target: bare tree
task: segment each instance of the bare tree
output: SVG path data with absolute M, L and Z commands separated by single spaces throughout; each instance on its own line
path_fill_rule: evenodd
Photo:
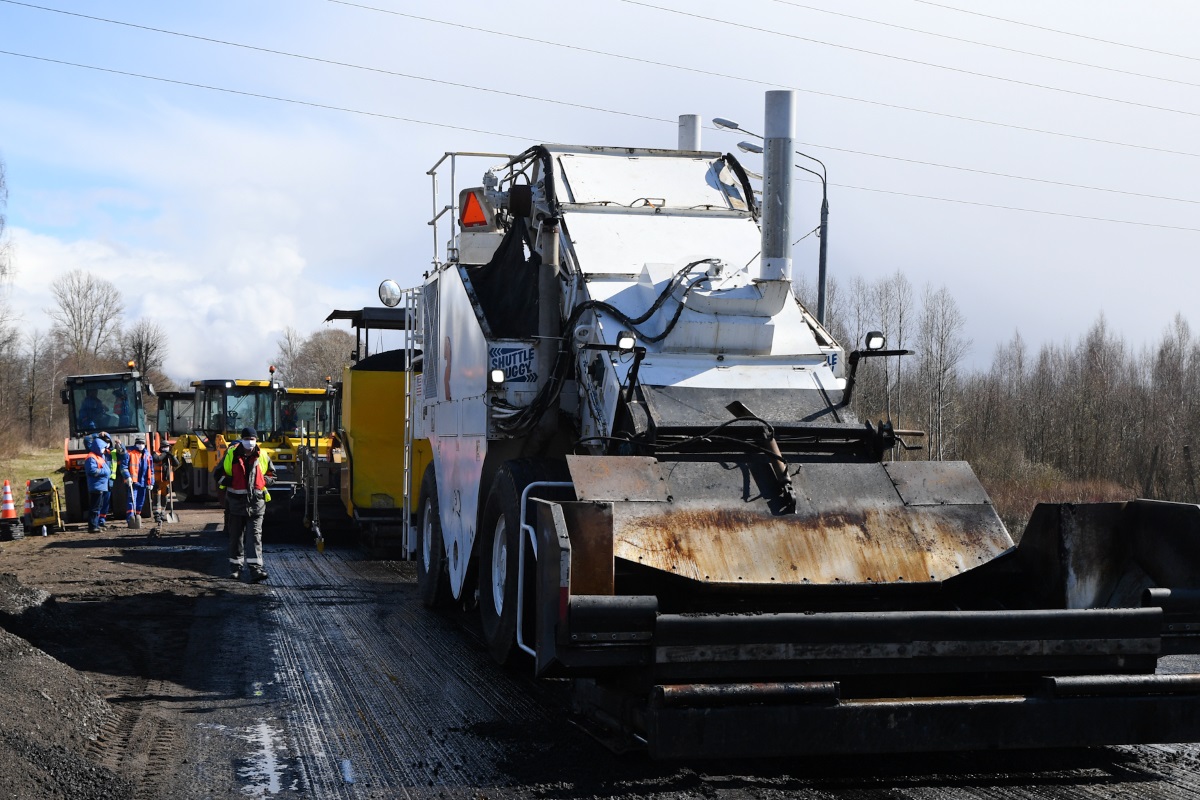
M 297 329 L 290 327 L 285 328 L 283 338 L 277 340 L 278 351 L 275 357 L 274 365 L 277 372 L 277 378 L 287 385 L 296 385 L 293 373 L 299 364 L 301 349 L 304 343 L 304 338 Z
M 301 349 L 299 362 L 293 367 L 291 385 L 299 387 L 319 387 L 324 385 L 327 379 L 336 380 L 340 378 L 343 368 L 350 363 L 350 356 L 355 344 L 354 337 L 346 331 L 335 329 L 326 329 L 315 333 L 305 340 Z
M 46 312 L 54 322 L 51 334 L 63 344 L 67 357 L 76 360 L 75 369 L 88 370 L 97 368 L 107 352 L 120 344 L 120 333 L 124 304 L 116 287 L 111 283 L 82 270 L 75 270 L 55 280 L 50 286 L 57 305 Z
M 928 455 L 931 460 L 945 460 L 953 451 L 952 438 L 958 424 L 955 414 L 958 397 L 958 369 L 971 344 L 961 335 L 966 322 L 946 287 L 937 290 L 927 287 L 924 295 L 919 326 L 918 372 L 920 377 L 918 393 L 923 400 L 926 430 L 928 434 Z
M 141 319 L 122 336 L 124 353 L 135 362 L 139 370 L 144 373 L 162 369 L 168 352 L 167 334 L 156 322 L 146 319 Z
M 891 347 L 900 349 L 906 346 L 909 333 L 907 329 L 912 306 L 912 285 L 901 271 L 897 271 L 891 277 L 881 280 L 874 292 L 883 330 Z M 891 380 L 888 360 L 884 360 L 883 364 L 888 393 L 886 400 L 887 415 L 899 426 L 904 409 L 903 396 L 905 362 L 897 355 L 895 363 L 895 381 Z
M 26 337 L 26 352 L 24 377 L 24 386 L 27 399 L 27 440 L 31 445 L 35 439 L 35 413 L 37 409 L 41 383 L 46 380 L 45 372 L 48 366 L 45 362 L 46 340 L 43 332 L 34 329 Z
M 5 280 L 11 277 L 12 263 L 12 252 L 11 243 L 5 235 L 6 229 L 6 220 L 5 211 L 7 204 L 8 194 L 5 165 L 2 159 L 0 159 L 0 280 Z

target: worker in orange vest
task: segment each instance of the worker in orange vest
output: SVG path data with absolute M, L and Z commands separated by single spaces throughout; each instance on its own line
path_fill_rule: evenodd
M 126 450 L 121 466 L 121 475 L 128 485 L 127 499 L 126 522 L 132 528 L 135 515 L 139 515 L 154 484 L 155 474 L 152 456 L 146 449 L 146 443 L 144 437 L 138 435 L 132 447 Z
M 86 475 L 90 502 L 88 524 L 88 533 L 97 533 L 105 528 L 100 514 L 109 497 L 110 481 L 110 471 L 105 457 L 106 443 L 97 436 L 91 436 L 88 442 L 88 455 L 84 461 L 84 470 Z

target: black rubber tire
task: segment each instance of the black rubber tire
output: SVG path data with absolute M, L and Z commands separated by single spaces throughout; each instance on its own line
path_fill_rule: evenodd
M 192 495 L 192 467 L 188 464 L 181 464 L 179 468 L 175 470 L 173 485 L 173 489 L 176 503 L 183 503 L 188 501 Z
M 426 469 L 421 483 L 417 532 L 416 566 L 418 591 L 422 603 L 426 608 L 435 609 L 449 607 L 453 601 L 450 589 L 440 518 L 436 479 L 434 467 L 431 463 Z
M 526 486 L 535 481 L 568 479 L 564 463 L 540 459 L 522 459 L 506 462 L 497 472 L 487 498 L 479 532 L 477 550 L 479 607 L 483 634 L 493 659 L 506 666 L 521 652 L 516 643 L 517 619 L 517 596 L 520 535 L 520 497 Z M 533 646 L 533 610 L 536 606 L 536 565 L 527 549 L 525 584 L 525 643 Z M 503 560 L 503 568 L 492 572 L 498 556 Z M 547 490 L 539 496 L 560 496 L 561 492 Z M 497 534 L 503 537 L 503 542 L 498 546 Z

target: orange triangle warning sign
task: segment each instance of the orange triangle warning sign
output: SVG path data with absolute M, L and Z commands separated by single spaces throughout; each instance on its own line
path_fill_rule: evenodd
M 464 228 L 478 227 L 488 225 L 488 220 L 487 215 L 476 193 L 471 191 L 467 196 L 464 208 L 461 213 L 461 223 Z

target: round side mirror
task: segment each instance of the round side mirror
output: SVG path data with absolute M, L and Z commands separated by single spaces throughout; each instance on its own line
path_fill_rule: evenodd
M 396 307 L 402 299 L 403 292 L 394 280 L 388 279 L 379 284 L 378 295 L 381 302 L 386 306 L 390 308 Z

